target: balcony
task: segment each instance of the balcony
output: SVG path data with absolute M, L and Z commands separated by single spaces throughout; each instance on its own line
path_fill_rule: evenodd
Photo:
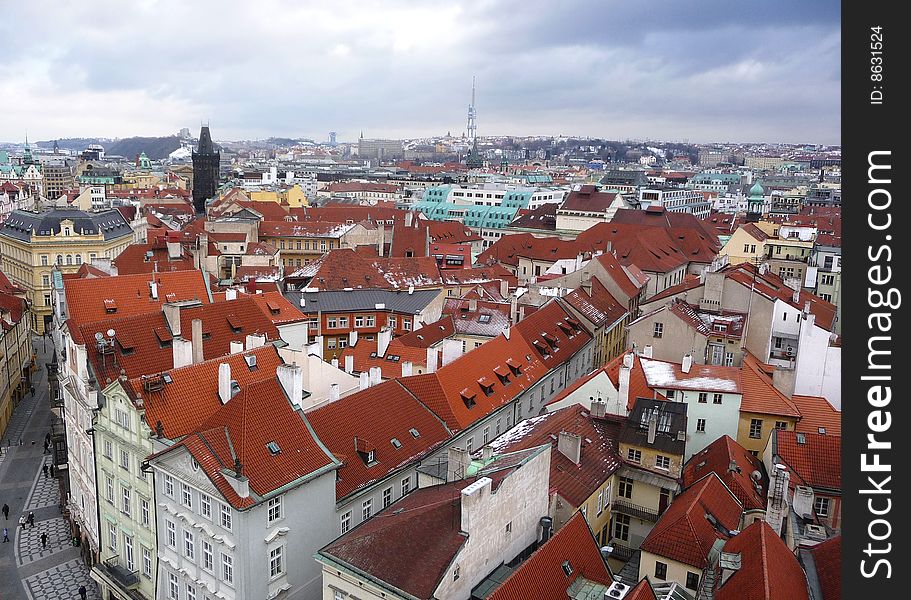
M 657 509 L 637 505 L 620 498 L 613 500 L 612 507 L 612 512 L 615 512 L 648 521 L 657 522 L 660 516 Z
M 122 590 L 129 590 L 134 589 L 140 585 L 140 576 L 138 571 L 131 571 L 117 562 L 119 557 L 115 556 L 97 564 L 96 567 L 109 579 L 119 586 Z

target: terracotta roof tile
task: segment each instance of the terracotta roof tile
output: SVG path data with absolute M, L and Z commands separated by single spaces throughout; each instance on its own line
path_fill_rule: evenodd
M 792 473 L 790 481 L 792 485 L 806 485 L 818 489 L 841 490 L 841 437 L 827 434 L 809 433 L 799 433 L 795 431 L 773 430 L 773 450 Z
M 816 570 L 816 574 L 822 594 L 822 600 L 841 600 L 841 592 L 842 588 L 841 581 L 842 566 L 841 535 L 829 539 L 808 549 L 813 557 Z
M 796 431 L 803 433 L 819 433 L 821 428 L 829 435 L 841 436 L 841 412 L 833 407 L 824 397 L 815 396 L 793 395 L 792 399 L 799 410 L 801 417 L 796 426 Z
M 623 463 L 618 453 L 620 429 L 620 422 L 593 418 L 584 406 L 572 405 L 554 412 L 550 412 L 518 423 L 515 428 L 494 439 L 489 445 L 497 453 L 506 453 L 538 447 L 545 444 L 552 445 L 550 477 L 550 487 L 575 507 L 581 506 Z M 575 433 L 583 439 L 579 465 L 575 464 L 571 459 L 558 450 L 558 437 L 561 432 Z
M 764 520 L 758 520 L 725 543 L 722 551 L 726 553 L 739 554 L 741 558 L 741 566 L 724 584 L 717 587 L 714 596 L 716 600 L 776 600 L 784 598 L 792 600 L 808 600 L 809 596 L 806 576 L 798 561 L 785 543 Z
M 592 278 L 590 293 L 581 287 L 562 297 L 565 301 L 582 314 L 597 327 L 612 324 L 622 319 L 628 312 L 611 294 L 597 278 Z
M 260 294 L 252 294 L 250 296 L 263 313 L 268 318 L 276 325 L 283 325 L 305 321 L 307 317 L 278 291 L 267 291 Z
M 644 551 L 702 569 L 708 565 L 708 555 L 716 540 L 730 538 L 724 531 L 732 531 L 738 529 L 743 507 L 713 472 L 676 497 L 639 547 Z M 720 526 L 715 527 L 706 516 L 710 515 Z
M 690 458 L 683 470 L 683 487 L 688 487 L 700 480 L 708 473 L 715 473 L 741 502 L 745 510 L 765 510 L 767 504 L 766 495 L 768 482 L 760 459 L 754 456 L 728 436 L 724 435 Z
M 428 452 L 449 438 L 450 434 L 440 419 L 418 401 L 396 380 L 390 380 L 355 393 L 307 413 L 307 417 L 318 437 L 334 454 L 346 456 L 336 483 L 336 498 L 340 500 L 372 482 L 377 481 Z M 368 466 L 356 451 L 355 440 L 365 440 L 375 448 L 376 463 Z M 397 449 L 390 441 L 396 437 L 401 445 Z M 413 427 L 419 433 L 417 438 L 410 431 Z
M 747 353 L 744 358 L 741 373 L 743 395 L 740 408 L 741 412 L 775 415 L 793 417 L 801 417 L 800 411 L 793 401 L 778 390 L 772 383 L 772 377 L 763 370 L 758 360 Z
M 562 528 L 523 563 L 489 596 L 487 600 L 526 600 L 533 598 L 558 600 L 562 598 L 569 598 L 568 589 L 579 577 L 609 587 L 613 582 L 612 576 L 601 556 L 600 549 L 583 515 L 577 511 Z M 571 575 L 566 575 L 563 565 L 568 562 L 571 569 Z

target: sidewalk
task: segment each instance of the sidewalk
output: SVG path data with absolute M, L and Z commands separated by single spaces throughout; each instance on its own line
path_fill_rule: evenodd
M 2 441 L 2 454 L 0 458 L 0 504 L 5 503 L 10 506 L 9 521 L 3 521 L 0 513 L 0 526 L 9 528 L 10 543 L 0 543 L 0 599 L 5 600 L 79 599 L 77 589 L 84 584 L 89 591 L 89 598 L 100 599 L 96 585 L 89 577 L 88 570 L 79 558 L 79 549 L 70 544 L 69 525 L 59 511 L 59 494 L 56 479 L 43 477 L 42 466 L 51 459 L 43 450 L 44 439 L 51 422 L 45 361 L 51 358 L 53 350 L 49 342 L 47 352 L 43 352 L 44 342 L 41 338 L 32 338 L 38 353 L 38 370 L 33 374 L 34 395 L 29 394 L 16 409 Z M 35 513 L 35 526 L 24 530 L 18 527 L 18 518 L 30 511 Z M 41 533 L 47 533 L 48 541 L 46 549 L 40 542 Z

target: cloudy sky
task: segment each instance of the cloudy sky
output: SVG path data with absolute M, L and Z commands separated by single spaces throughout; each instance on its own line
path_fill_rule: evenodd
M 587 135 L 618 139 L 840 143 L 840 3 L 835 0 L 650 0 L 462 0 L 311 1 L 307 0 L 83 0 L 79 2 L 4 0 L 0 28 L 4 50 L 0 66 L 0 141 L 90 136 L 166 135 L 208 121 L 217 140 L 250 139 L 274 136 L 326 139 L 330 129 L 338 132 L 340 140 L 354 140 L 363 129 L 365 137 L 416 137 L 465 131 L 472 76 L 477 76 L 478 135 Z

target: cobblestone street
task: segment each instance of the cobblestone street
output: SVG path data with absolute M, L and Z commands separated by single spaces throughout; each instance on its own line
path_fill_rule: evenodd
M 45 352 L 44 340 L 34 337 L 33 342 L 37 351 L 38 365 L 32 376 L 35 393 L 26 395 L 15 410 L 9 426 L 3 436 L 0 457 L 0 504 L 5 503 L 10 507 L 9 519 L 2 524 L 9 529 L 10 543 L 0 544 L 0 599 L 5 600 L 60 600 L 79 599 L 78 588 L 85 584 L 91 599 L 100 600 L 97 586 L 90 578 L 88 569 L 79 557 L 79 548 L 72 546 L 69 524 L 60 512 L 59 484 L 56 478 L 44 475 L 43 466 L 50 465 L 50 455 L 43 452 L 44 437 L 49 430 L 52 416 L 49 405 L 45 359 L 49 359 L 53 350 L 49 346 Z M 35 515 L 34 527 L 20 528 L 19 517 L 31 512 Z M 41 536 L 44 532 L 48 536 L 46 548 L 41 544 Z

